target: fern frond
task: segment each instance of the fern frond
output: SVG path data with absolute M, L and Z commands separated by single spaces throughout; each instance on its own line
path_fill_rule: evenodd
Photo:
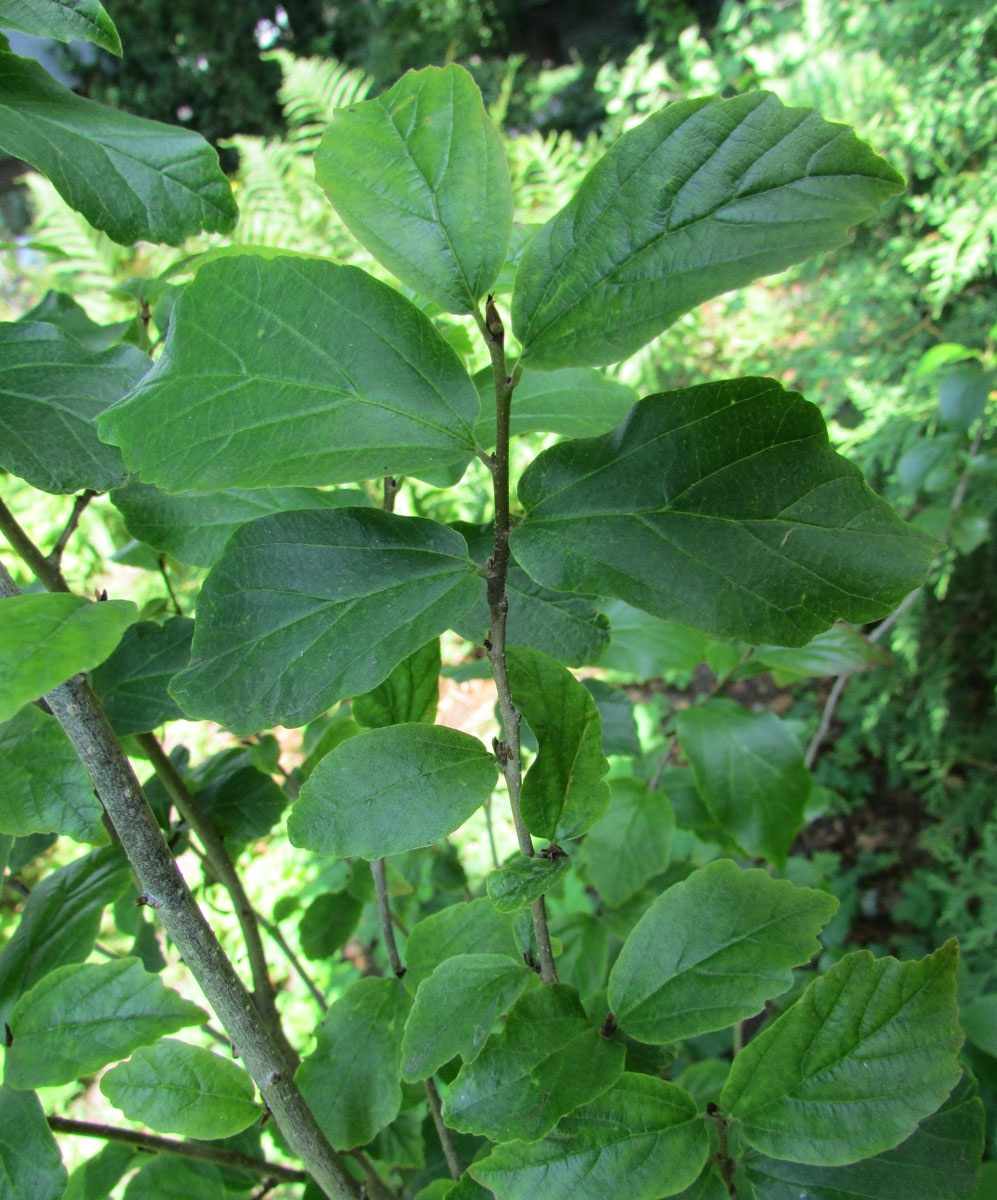
M 348 67 L 333 59 L 312 58 L 297 58 L 286 50 L 278 49 L 264 56 L 277 61 L 284 75 L 278 93 L 288 128 L 287 139 L 290 145 L 299 153 L 312 153 L 316 147 L 335 110 L 365 99 L 374 80 L 362 71 Z

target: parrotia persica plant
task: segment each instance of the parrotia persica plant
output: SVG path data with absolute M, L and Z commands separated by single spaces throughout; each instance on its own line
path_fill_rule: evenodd
M 141 622 L 131 601 L 79 596 L 4 508 L 4 529 L 39 584 L 22 594 L 4 569 L 0 605 L 0 830 L 4 859 L 34 834 L 55 831 L 94 847 L 34 885 L 0 957 L 0 1010 L 7 1034 L 0 1130 L 4 1198 L 105 1197 L 131 1171 L 126 1200 L 246 1195 L 264 1179 L 326 1197 L 756 1200 L 941 1200 L 971 1195 L 982 1140 L 983 1108 L 960 1064 L 954 942 L 915 962 L 854 951 L 811 968 L 837 900 L 786 876 L 787 851 L 804 822 L 811 781 L 796 737 L 779 718 L 716 696 L 682 710 L 675 723 L 678 749 L 662 771 L 646 770 L 625 719 L 627 694 L 569 669 L 596 662 L 617 628 L 643 620 L 703 648 L 731 638 L 778 659 L 844 622 L 881 619 L 924 579 L 937 545 L 899 519 L 831 445 L 819 409 L 772 378 L 718 379 L 642 398 L 596 370 L 634 353 L 700 302 L 839 245 L 904 183 L 852 130 L 764 93 L 688 99 L 654 114 L 611 146 L 561 211 L 540 228 L 518 225 L 503 144 L 468 73 L 456 65 L 408 73 L 384 94 L 337 111 L 314 158 L 318 183 L 386 278 L 321 258 L 245 247 L 204 254 L 179 296 L 158 358 L 56 305 L 0 327 L 0 464 L 46 493 L 106 492 L 141 541 L 207 571 L 193 617 Z M 32 62 L 0 53 L 0 145 L 48 174 L 63 196 L 113 239 L 170 242 L 234 223 L 232 191 L 199 136 L 111 111 L 66 93 Z M 328 997 L 315 987 L 315 1027 L 284 1031 L 255 913 L 233 862 L 286 816 L 286 834 L 326 880 L 300 920 L 306 957 L 332 958 L 362 920 L 380 921 L 377 953 Z M 173 1137 L 173 1158 L 114 1140 L 67 1178 L 52 1131 L 74 1123 L 45 1113 L 36 1092 L 98 1074 L 100 1092 L 128 1121 Z M 482 647 L 497 689 L 501 734 L 492 744 L 436 721 L 441 636 L 451 630 Z M 406 476 L 452 487 L 476 457 L 492 484 L 485 523 L 445 523 L 393 511 Z M 518 843 L 473 892 L 445 840 L 491 800 L 510 807 Z M 113 44 L 113 26 L 96 3 L 2 3 L 0 24 Z M 233 902 L 245 950 L 224 954 L 173 859 L 189 843 Z M 163 752 L 152 731 L 179 717 L 213 720 L 247 742 L 195 766 Z M 169 960 L 184 959 L 232 1050 L 182 1038 L 210 1015 L 163 982 L 158 928 Z M 306 762 L 283 789 L 269 758 L 271 726 L 305 727 Z M 442 328 L 441 314 L 470 315 L 491 365 L 473 376 Z M 93 953 L 105 908 L 136 941 L 126 957 Z M 560 435 L 510 479 L 510 439 L 537 432 Z M 150 783 L 141 789 L 120 740 Z

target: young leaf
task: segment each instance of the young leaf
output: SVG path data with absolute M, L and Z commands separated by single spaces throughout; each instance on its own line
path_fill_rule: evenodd
M 245 1070 L 232 1061 L 201 1048 L 170 1038 L 163 1038 L 152 1046 L 139 1048 L 128 1060 L 101 1076 L 100 1089 L 110 1102 L 130 1119 L 138 1121 L 157 1131 L 204 1139 L 224 1138 L 243 1130 L 260 1118 L 260 1107 L 254 1102 L 255 1086 Z
M 409 1082 L 416 1082 L 431 1075 L 458 1054 L 466 1061 L 473 1061 L 490 1034 L 497 1019 L 510 1008 L 535 977 L 522 962 L 500 954 L 461 954 L 444 960 L 420 985 L 407 1021 L 402 1046 L 402 1077 Z
M 630 355 L 702 301 L 845 243 L 850 227 L 873 216 L 884 201 L 904 187 L 903 179 L 845 126 L 826 122 L 812 109 L 784 107 L 772 93 L 755 92 L 728 99 L 706 97 L 672 104 L 622 136 L 588 173 L 572 200 L 534 236 L 521 257 L 513 298 L 513 326 L 527 364 L 545 369 L 580 364 L 599 366 Z
M 709 1136 L 693 1098 L 674 1084 L 645 1074 L 624 1073 L 610 1090 L 562 1118 L 555 1129 L 542 1140 L 530 1144 L 515 1142 L 494 1148 L 489 1156 L 470 1165 L 472 1175 L 506 1200 L 603 1200 L 610 1196 L 626 1196 L 628 1200 L 654 1200 L 675 1195 L 697 1178 L 709 1151 Z
M 588 879 L 611 908 L 621 906 L 650 879 L 666 870 L 670 860 L 675 821 L 670 802 L 661 792 L 649 792 L 645 781 L 629 778 L 615 778 L 610 781 L 611 799 L 609 809 L 590 832 L 583 844 L 582 854 Z
M 208 1014 L 163 985 L 158 976 L 146 973 L 137 958 L 127 958 L 91 964 L 68 964 L 48 974 L 18 1000 L 9 1021 L 14 1041 L 6 1053 L 5 1084 L 16 1087 L 29 1088 L 65 1084 L 130 1055 L 133 1050 L 190 1025 L 204 1024 Z
M 514 391 L 510 419 L 511 436 L 535 432 L 552 432 L 567 437 L 592 437 L 605 433 L 621 421 L 639 397 L 633 388 L 589 368 L 568 368 L 549 372 L 526 371 Z M 481 414 L 474 428 L 476 439 L 483 448 L 494 448 L 496 437 L 494 378 L 492 367 L 487 367 L 473 376 L 482 402 Z
M 479 89 L 465 69 L 454 64 L 409 72 L 379 97 L 336 110 L 315 154 L 316 178 L 350 230 L 376 258 L 406 284 L 450 313 L 470 312 L 492 284 L 504 262 L 511 230 L 512 200 L 509 172 L 499 134 L 485 111 Z
M 277 513 L 240 527 L 209 574 L 200 592 L 191 665 L 173 680 L 170 691 L 189 715 L 217 720 L 238 733 L 250 733 L 274 724 L 303 725 L 344 697 L 365 692 L 384 680 L 401 660 L 439 634 L 472 604 L 480 584 L 462 537 L 426 519 L 403 517 L 371 508 Z
M 126 462 L 146 480 L 168 491 L 330 484 L 436 468 L 465 457 L 476 449 L 471 428 L 478 413 L 479 397 L 456 354 L 423 313 L 393 289 L 356 268 L 304 257 L 243 255 L 212 262 L 200 270 L 177 302 L 162 356 L 136 389 L 98 421 L 102 438 L 121 446 Z
M 37 832 L 54 832 L 64 834 L 78 841 L 99 845 L 107 843 L 110 838 L 102 820 L 103 808 L 75 752 L 55 718 L 33 705 L 27 705 L 14 717 L 0 726 L 0 776 L 3 780 L 3 799 L 0 805 L 0 832 L 22 836 Z
M 490 873 L 486 878 L 486 891 L 491 902 L 499 912 L 514 912 L 531 904 L 552 887 L 570 869 L 571 861 L 568 855 L 563 853 L 549 858 L 541 854 L 530 857 L 516 855 L 508 864 Z
M 167 1155 L 161 1155 L 144 1164 L 129 1182 L 124 1193 L 124 1200 L 217 1200 L 226 1195 L 220 1170 L 215 1164 Z
M 841 1166 L 889 1150 L 911 1136 L 919 1122 L 936 1110 L 958 1082 L 961 1072 L 956 1056 L 963 1039 L 958 1023 L 954 989 L 958 951 L 954 938 L 925 959 L 901 963 L 890 957 L 875 959 L 867 950 L 850 954 L 812 983 L 800 999 L 772 1025 L 757 1035 L 734 1061 L 719 1104 L 740 1123 L 745 1141 L 768 1156 L 818 1166 Z
M 36 699 L 78 673 L 94 667 L 112 652 L 127 627 L 134 622 L 138 615 L 136 606 L 131 601 L 115 600 L 94 603 L 74 594 L 50 593 L 17 595 L 0 599 L 0 679 L 4 680 L 0 698 L 0 722 L 10 719 L 27 703 Z
M 150 731 L 167 721 L 182 718 L 183 714 L 167 691 L 168 683 L 189 661 L 194 620 L 177 616 L 160 625 L 153 622 L 140 622 L 127 629 L 115 651 L 90 674 L 90 683 L 99 696 L 112 727 L 119 736 Z
M 786 853 L 804 820 L 804 807 L 811 791 L 811 778 L 798 740 L 773 712 L 750 713 L 735 702 L 722 698 L 684 709 L 676 715 L 676 729 L 682 749 L 692 765 L 698 791 L 715 822 L 747 853 L 766 856 L 782 867 Z
M 81 98 L 57 82 L 39 63 L 0 51 L 0 147 L 8 154 L 26 161 L 49 178 L 64 200 L 113 240 L 126 246 L 140 239 L 177 245 L 198 231 L 225 232 L 236 222 L 237 210 L 230 183 L 221 172 L 215 150 L 196 132 L 147 120 Z
M 18 1091 L 4 1085 L 0 1090 L 0 1194 L 7 1200 L 59 1200 L 66 1186 L 67 1174 L 62 1164 L 59 1149 L 46 1121 L 38 1096 L 34 1092 Z
M 494 757 L 474 736 L 447 727 L 412 723 L 369 730 L 340 744 L 320 761 L 304 786 L 287 823 L 291 843 L 328 856 L 374 859 L 428 845 L 453 832 L 487 799 L 496 784 L 497 768 Z
M 575 989 L 563 984 L 550 984 L 524 994 L 508 1014 L 503 1031 L 490 1038 L 473 1062 L 465 1064 L 449 1089 L 443 1105 L 444 1121 L 455 1130 L 481 1134 L 495 1141 L 537 1141 L 550 1131 L 562 1116 L 611 1088 L 623 1071 L 625 1047 L 604 1041 L 588 1020 Z
M 52 38 L 67 43 L 78 40 L 91 42 L 120 57 L 122 53 L 120 38 L 112 21 L 98 0 L 8 0 L 0 6 L 0 19 L 5 27 L 35 36 Z
M 352 705 L 353 718 L 362 726 L 373 728 L 406 723 L 435 723 L 439 698 L 440 643 L 437 637 L 399 663 L 385 681 L 370 692 L 354 698 Z
M 295 1078 L 333 1148 L 346 1149 L 366 1144 L 398 1115 L 402 1099 L 400 1076 L 402 1032 L 409 1007 L 409 1000 L 399 980 L 369 977 L 356 981 L 332 1006 L 316 1029 L 316 1049 L 302 1061 Z
M 518 647 L 508 647 L 507 660 L 512 700 L 537 738 L 539 753 L 524 778 L 520 801 L 522 820 L 532 835 L 556 841 L 578 836 L 588 830 L 604 814 L 609 802 L 609 785 L 602 779 L 610 767 L 601 747 L 601 721 L 591 694 L 571 673 L 546 654 Z
M 90 488 L 101 492 L 124 482 L 126 470 L 119 450 L 99 441 L 95 418 L 135 386 L 150 366 L 148 357 L 132 346 L 121 345 L 96 353 L 52 324 L 19 322 L 0 324 L 0 432 L 0 466 L 42 490 L 58 494 Z
M 763 869 L 742 870 L 729 860 L 720 860 L 700 869 L 665 892 L 649 908 L 628 937 L 609 977 L 608 1004 L 622 1030 L 639 1041 L 662 1045 L 725 1027 L 757 1013 L 768 1000 L 792 986 L 792 967 L 805 963 L 818 949 L 816 935 L 838 907 L 830 894 L 771 878 Z
M 860 623 L 884 616 L 921 582 L 936 548 L 932 540 L 908 526 L 866 486 L 858 468 L 831 450 L 820 410 L 774 380 L 745 378 L 701 385 L 641 399 L 621 425 L 605 437 L 558 443 L 538 456 L 521 478 L 518 494 L 528 514 L 512 533 L 513 552 L 528 574 L 547 587 L 613 596 L 648 612 L 716 636 L 800 646 L 840 617 Z
M 481 898 L 468 902 L 451 905 L 422 919 L 412 929 L 405 948 L 406 972 L 403 983 L 414 997 L 422 981 L 430 976 L 439 964 L 452 956 L 475 953 L 501 954 L 518 960 L 520 955 L 513 932 L 514 920 L 510 914 L 500 914 L 486 898 Z

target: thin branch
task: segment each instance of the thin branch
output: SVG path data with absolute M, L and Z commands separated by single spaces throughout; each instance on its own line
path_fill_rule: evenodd
M 374 881 L 381 927 L 392 973 L 400 979 L 405 973 L 406 969 L 402 963 L 396 942 L 387 885 L 385 858 L 370 861 L 370 867 Z
M 157 562 L 158 568 L 177 616 L 183 617 L 185 615 L 174 591 L 167 572 L 165 562 L 165 555 L 161 554 L 157 556 Z
M 323 993 L 314 982 L 284 937 L 278 926 L 270 922 L 261 914 L 257 913 L 257 920 L 259 924 L 275 942 L 310 993 L 322 1012 L 325 1013 L 328 1009 Z
M 215 1146 L 208 1142 L 182 1141 L 128 1129 L 54 1116 L 48 1116 L 48 1126 L 55 1132 L 131 1144 L 144 1151 L 155 1153 L 166 1153 L 240 1169 L 266 1177 L 276 1178 L 283 1182 L 307 1182 L 308 1176 L 306 1172 L 238 1151 Z
M 62 556 L 70 538 L 77 528 L 83 512 L 91 501 L 99 493 L 90 489 L 85 489 L 80 495 L 76 496 L 69 518 L 53 547 L 47 556 L 48 561 L 56 570 L 60 569 Z
M 450 1129 L 446 1126 L 442 1114 L 441 1100 L 434 1080 L 431 1076 L 424 1080 L 424 1086 L 430 1110 L 451 1175 L 454 1180 L 460 1180 L 462 1169 Z
M 0 530 L 13 548 L 47 590 L 55 592 L 69 592 L 70 588 L 61 573 L 58 566 L 49 561 L 32 541 L 5 504 L 0 499 Z
M 360 1164 L 365 1176 L 365 1185 L 364 1196 L 365 1200 L 397 1200 L 395 1193 L 382 1181 L 369 1158 L 360 1149 L 355 1149 L 349 1152 L 351 1157 Z
M 500 860 L 498 854 L 492 817 L 492 809 L 491 796 L 485 802 L 484 806 L 485 820 L 491 858 L 493 866 L 497 870 L 500 866 Z

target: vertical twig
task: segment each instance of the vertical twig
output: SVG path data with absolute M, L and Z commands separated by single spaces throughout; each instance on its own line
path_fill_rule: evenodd
M 157 561 L 159 572 L 163 580 L 174 609 L 176 615 L 182 617 L 184 613 L 171 584 L 166 568 L 165 559 L 165 555 L 161 554 L 157 556 Z
M 278 926 L 257 913 L 257 920 L 260 925 L 275 942 L 310 993 L 323 1014 L 329 1010 L 322 992 L 317 986 L 284 937 Z
M 87 489 L 75 498 L 72 510 L 66 524 L 46 558 L 56 570 L 60 569 L 62 556 L 70 538 L 78 526 L 82 514 L 92 499 L 96 498 L 97 492 L 91 489 Z
M 462 1169 L 450 1129 L 446 1125 L 443 1118 L 440 1097 L 434 1080 L 432 1076 L 424 1080 L 424 1086 L 430 1110 L 448 1166 L 451 1175 L 454 1180 L 460 1180 Z

